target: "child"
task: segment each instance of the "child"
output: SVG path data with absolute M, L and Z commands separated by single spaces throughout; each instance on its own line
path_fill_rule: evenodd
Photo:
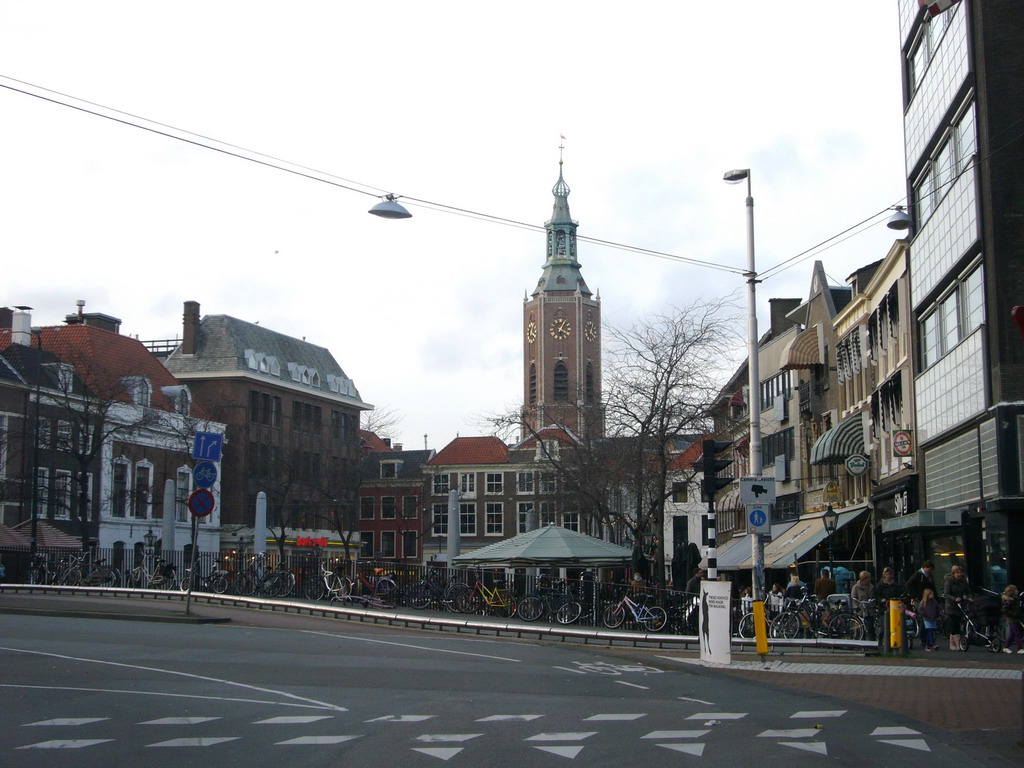
M 1003 650 L 1007 653 L 1013 653 L 1012 645 L 1016 644 L 1018 654 L 1024 654 L 1024 632 L 1022 626 L 1024 619 L 1024 612 L 1016 586 L 1011 584 L 1007 586 L 1002 595 L 1002 611 L 1005 619 L 1007 630 L 1006 644 Z
M 926 651 L 933 651 L 937 650 L 936 641 L 936 634 L 940 613 L 940 607 L 933 590 L 925 588 L 918 606 L 918 615 L 922 619 L 924 628 L 923 643 Z

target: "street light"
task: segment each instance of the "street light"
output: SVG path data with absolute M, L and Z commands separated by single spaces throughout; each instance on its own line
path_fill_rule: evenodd
M 823 522 L 828 538 L 829 562 L 829 574 L 834 579 L 835 568 L 834 564 L 833 543 L 833 537 L 837 529 L 838 514 L 833 508 L 831 504 L 829 504 L 826 511 L 823 516 Z
M 887 220 L 887 227 L 891 229 L 900 231 L 909 229 L 912 223 L 912 219 L 906 212 L 904 206 L 898 205 L 893 207 L 895 213 Z
M 734 184 L 747 180 L 746 210 L 747 214 L 747 270 L 744 274 L 748 284 L 748 361 L 750 474 L 754 476 L 760 475 L 762 470 L 760 411 L 760 389 L 758 347 L 758 332 L 756 306 L 756 294 L 757 274 L 755 266 L 754 233 L 754 202 L 751 189 L 751 169 L 735 169 L 725 173 L 723 178 L 727 183 Z M 764 543 L 762 535 L 755 533 L 752 540 L 753 582 L 754 601 L 763 601 L 765 596 L 764 583 Z
M 412 214 L 403 206 L 397 202 L 397 197 L 393 194 L 389 193 L 381 198 L 381 202 L 376 204 L 368 210 L 369 213 L 379 217 L 391 219 L 402 219 L 411 218 Z
M 147 558 L 153 555 L 155 548 L 156 537 L 151 528 L 143 537 L 145 548 Z

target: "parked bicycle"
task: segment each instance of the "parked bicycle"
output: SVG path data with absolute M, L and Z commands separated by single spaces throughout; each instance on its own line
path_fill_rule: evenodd
M 518 618 L 529 622 L 536 621 L 545 616 L 552 618 L 560 624 L 570 624 L 578 620 L 582 612 L 582 606 L 573 596 L 570 592 L 567 585 L 563 583 L 558 585 L 549 585 L 539 584 L 533 592 L 520 600 L 516 608 Z
M 147 558 L 142 558 L 127 576 L 127 585 L 131 588 L 162 589 L 172 589 L 175 585 L 175 578 L 176 566 L 172 563 L 161 558 L 157 558 L 152 573 L 147 566 Z
M 268 568 L 266 562 L 266 554 L 261 552 L 253 556 L 248 567 L 238 576 L 237 583 L 238 591 L 244 595 L 252 595 L 266 597 L 284 597 L 290 594 L 295 584 L 295 576 L 283 561 L 272 567 Z
M 422 610 L 432 605 L 442 610 L 457 611 L 456 605 L 460 598 L 468 593 L 468 586 L 461 582 L 443 583 L 435 574 L 431 574 L 413 583 L 405 589 L 405 597 L 408 604 L 413 608 Z
M 625 593 L 618 601 L 610 604 L 605 608 L 602 617 L 604 625 L 609 628 L 617 628 L 630 619 L 638 627 L 651 632 L 657 632 L 664 628 L 667 623 L 667 614 L 662 607 L 655 605 L 648 605 L 649 596 L 641 595 L 635 600 Z
M 495 616 L 506 618 L 511 617 L 515 612 L 517 606 L 510 590 L 505 587 L 504 579 L 493 579 L 493 586 L 489 587 L 483 582 L 479 572 L 475 582 L 471 587 L 469 593 L 459 592 L 456 607 L 462 613 L 480 613 L 485 612 Z
M 223 561 L 219 559 L 214 560 L 212 555 L 207 554 L 198 556 L 196 564 L 197 572 L 197 577 L 193 583 L 191 567 L 186 569 L 179 583 L 180 591 L 188 592 L 190 587 L 197 591 L 207 591 L 222 594 L 228 589 L 228 572 L 223 566 Z M 211 564 L 209 570 L 203 573 L 203 564 L 209 560 Z

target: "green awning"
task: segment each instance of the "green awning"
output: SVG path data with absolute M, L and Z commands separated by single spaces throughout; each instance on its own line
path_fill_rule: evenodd
M 865 448 L 863 422 L 863 412 L 859 412 L 846 419 L 836 427 L 826 431 L 812 446 L 810 461 L 811 465 L 841 463 L 850 455 L 865 454 Z

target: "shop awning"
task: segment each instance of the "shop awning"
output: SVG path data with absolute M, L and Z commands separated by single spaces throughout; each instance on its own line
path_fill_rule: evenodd
M 781 357 L 780 369 L 809 369 L 821 363 L 818 327 L 815 325 L 797 334 L 784 348 Z
M 859 412 L 844 420 L 838 426 L 826 431 L 811 447 L 810 464 L 842 463 L 848 456 L 865 453 L 863 412 Z
M 786 568 L 795 563 L 804 555 L 827 538 L 822 512 L 800 518 L 783 536 L 775 537 L 765 550 L 765 568 Z M 837 521 L 837 530 L 853 520 L 866 511 L 866 505 L 854 509 L 840 512 Z
M 751 534 L 740 534 L 729 540 L 718 552 L 718 570 L 747 570 L 753 568 Z M 775 540 L 783 536 L 799 521 L 786 521 L 772 525 L 772 539 Z M 771 543 L 767 543 L 766 549 Z

